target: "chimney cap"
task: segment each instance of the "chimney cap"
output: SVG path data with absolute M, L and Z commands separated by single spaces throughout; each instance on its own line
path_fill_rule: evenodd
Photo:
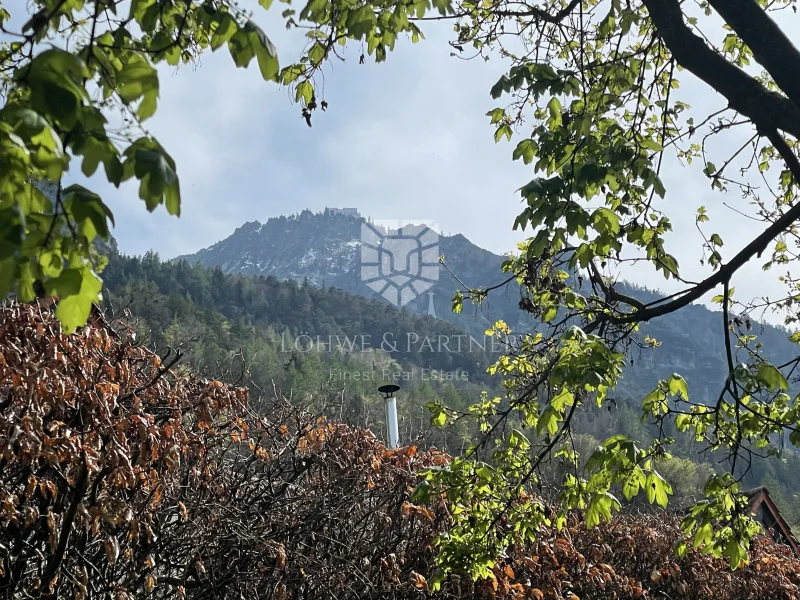
M 400 386 L 393 384 L 386 384 L 378 388 L 378 391 L 386 395 L 387 399 L 389 397 L 400 389 Z

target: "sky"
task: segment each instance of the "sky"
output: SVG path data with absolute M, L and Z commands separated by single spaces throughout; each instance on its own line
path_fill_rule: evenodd
M 347 62 L 334 61 L 325 71 L 324 99 L 330 104 L 326 112 L 317 111 L 309 129 L 286 89 L 263 81 L 254 62 L 249 69 L 237 69 L 225 49 L 204 55 L 198 65 L 161 69 L 159 111 L 146 124 L 177 161 L 183 198 L 181 218 L 170 217 L 162 207 L 151 215 L 137 196 L 137 184 L 131 181 L 117 190 L 96 176 L 90 183 L 113 210 L 117 222 L 113 232 L 123 253 L 139 255 L 152 248 L 164 258 L 195 252 L 225 238 L 245 222 L 329 207 L 356 207 L 364 215 L 377 219 L 435 221 L 446 234 L 462 233 L 477 245 L 501 254 L 513 250 L 525 234 L 511 231 L 514 220 L 523 207 L 517 190 L 535 176 L 532 169 L 510 159 L 516 141 L 495 143 L 486 112 L 498 105 L 488 92 L 505 69 L 502 59 L 465 61 L 452 57 L 447 42 L 452 32 L 448 24 L 428 23 L 423 28 L 427 39 L 417 44 L 401 39 L 384 64 L 358 64 L 358 47 L 349 53 Z M 723 201 L 747 211 L 736 191 L 726 194 L 712 193 L 699 165 L 684 169 L 674 160 L 666 160 L 662 176 L 667 189 L 666 205 L 675 230 L 668 241 L 685 277 L 699 281 L 711 272 L 699 263 L 701 238 L 694 225 L 697 206 L 706 205 L 715 227 L 706 234 L 718 232 L 726 242 L 724 256 L 731 256 L 764 227 L 723 206 Z M 275 9 L 269 16 L 257 7 L 255 19 L 278 47 L 282 65 L 297 57 L 305 42 L 300 31 L 286 31 Z M 736 278 L 737 296 L 780 295 L 775 273 L 765 277 L 758 264 L 751 264 Z M 722 100 L 686 73 L 681 73 L 681 95 L 700 111 L 722 108 Z M 634 267 L 614 274 L 652 288 L 674 293 L 683 286 L 648 269 Z M 22 0 L 13 0 L 7 8 L 15 17 L 23 12 Z
M 450 57 L 446 28 L 438 27 L 421 44 L 401 41 L 385 63 L 359 65 L 357 48 L 345 62 L 336 61 L 325 70 L 324 98 L 329 104 L 326 112 L 316 111 L 309 129 L 286 89 L 262 80 L 254 62 L 250 69 L 236 69 L 227 52 L 205 53 L 198 68 L 162 69 L 159 110 L 147 126 L 176 160 L 182 189 L 182 214 L 178 220 L 161 209 L 150 215 L 138 199 L 136 185 L 103 189 L 103 196 L 118 218 L 114 233 L 122 251 L 138 255 L 152 248 L 165 258 L 196 251 L 221 240 L 244 222 L 297 213 L 306 208 L 316 212 L 329 207 L 353 207 L 374 219 L 435 221 L 446 234 L 462 233 L 480 246 L 502 253 L 512 250 L 524 236 L 509 231 L 521 207 L 518 189 L 531 178 L 529 169 L 510 160 L 511 144 L 494 144 L 486 112 L 495 106 L 487 91 L 504 71 L 501 62 L 463 61 Z M 286 32 L 282 25 L 268 27 L 269 19 L 257 19 L 278 46 L 283 65 L 299 55 L 304 42 L 299 31 Z

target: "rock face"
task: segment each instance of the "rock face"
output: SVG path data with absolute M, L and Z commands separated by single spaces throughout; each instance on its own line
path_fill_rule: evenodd
M 113 235 L 109 235 L 109 239 L 107 241 L 103 240 L 99 237 L 95 239 L 94 243 L 97 250 L 103 255 L 108 256 L 118 254 L 118 245 L 116 240 Z
M 226 273 L 239 273 L 257 276 L 272 275 L 280 279 L 306 280 L 317 286 L 333 286 L 354 291 L 359 282 L 357 267 L 360 227 L 362 219 L 341 215 L 330 216 L 316 215 L 306 211 L 295 217 L 279 217 L 262 224 L 257 221 L 245 223 L 226 239 L 191 255 L 176 257 L 192 263 L 199 262 L 207 266 L 219 267 Z
M 179 256 L 175 259 L 221 268 L 225 272 L 307 281 L 317 286 L 331 286 L 370 298 L 382 297 L 362 281 L 359 259 L 360 239 L 364 218 L 340 214 L 316 214 L 306 210 L 298 215 L 271 219 L 265 223 L 249 222 L 240 227 L 229 237 L 192 255 Z M 663 343 L 658 349 L 631 350 L 631 366 L 626 372 L 621 391 L 634 397 L 640 397 L 652 391 L 657 381 L 677 371 L 688 380 L 693 400 L 715 400 L 728 372 L 719 333 L 722 327 L 722 315 L 698 304 L 643 325 L 642 332 Z M 444 256 L 452 274 L 442 266 L 434 285 L 403 307 L 417 314 L 429 314 L 432 291 L 434 314 L 482 340 L 486 326 L 502 318 L 516 331 L 528 331 L 535 326 L 519 308 L 519 291 L 512 286 L 494 293 L 480 308 L 466 304 L 459 315 L 451 311 L 451 300 L 459 285 L 453 274 L 468 287 L 488 287 L 506 279 L 500 268 L 504 258 L 476 246 L 462 235 L 440 236 L 438 254 Z M 775 327 L 755 325 L 755 333 L 761 337 L 772 361 L 785 362 L 798 355 L 796 345 L 788 341 L 786 332 Z M 623 283 L 621 291 L 648 303 L 658 298 L 660 294 Z

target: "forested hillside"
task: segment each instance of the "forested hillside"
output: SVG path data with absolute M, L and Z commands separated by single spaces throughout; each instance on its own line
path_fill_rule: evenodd
M 492 359 L 491 346 L 469 341 L 468 336 L 444 321 L 424 317 L 333 288 L 323 288 L 265 277 L 223 274 L 221 270 L 160 261 L 156 255 L 125 257 L 111 252 L 109 265 L 104 272 L 106 309 L 112 314 L 128 308 L 135 319 L 141 342 L 165 353 L 171 348 L 184 354 L 182 360 L 200 372 L 249 383 L 258 392 L 266 393 L 274 387 L 302 405 L 323 390 L 334 390 L 335 405 L 315 408 L 354 424 L 384 426 L 383 404 L 377 388 L 385 383 L 398 383 L 403 389 L 400 405 L 401 433 L 407 441 L 429 430 L 430 413 L 425 405 L 435 402 L 466 408 L 485 387 L 496 388 L 496 381 L 485 373 Z M 469 438 L 465 422 L 445 431 L 433 433 L 429 443 L 455 450 L 462 448 Z M 450 350 L 438 346 L 449 339 Z

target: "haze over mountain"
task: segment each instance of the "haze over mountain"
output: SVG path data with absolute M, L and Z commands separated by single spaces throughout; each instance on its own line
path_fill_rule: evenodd
M 220 268 L 225 272 L 306 281 L 317 286 L 334 287 L 369 298 L 381 298 L 360 278 L 359 255 L 362 217 L 327 212 L 316 213 L 306 210 L 297 215 L 269 219 L 266 223 L 247 222 L 227 238 L 193 254 L 181 256 L 174 259 Z M 667 378 L 672 372 L 679 372 L 688 380 L 693 399 L 709 400 L 716 397 L 727 373 L 723 347 L 715 341 L 723 322 L 721 314 L 700 305 L 692 305 L 674 315 L 668 315 L 642 326 L 642 333 L 656 338 L 663 345 L 657 349 L 633 350 L 630 355 L 631 367 L 627 370 L 621 391 L 634 397 L 649 393 L 659 379 Z M 469 287 L 487 288 L 504 280 L 508 276 L 500 270 L 505 258 L 478 247 L 462 235 L 442 235 L 439 241 L 439 254 L 444 256 L 451 273 L 441 267 L 438 280 L 430 289 L 436 316 L 451 323 L 475 336 L 482 336 L 488 325 L 499 319 L 506 321 L 515 332 L 528 331 L 534 325 L 520 309 L 518 288 L 513 285 L 493 293 L 481 307 L 466 305 L 460 315 L 452 312 L 451 301 L 455 291 L 461 287 L 455 277 Z M 781 362 L 795 357 L 796 345 L 788 340 L 786 331 L 773 326 L 754 323 L 754 332 L 760 336 L 772 353 L 770 360 Z M 645 302 L 651 302 L 660 297 L 659 293 L 622 282 L 620 290 Z M 429 294 L 424 292 L 404 308 L 418 314 L 429 314 Z

